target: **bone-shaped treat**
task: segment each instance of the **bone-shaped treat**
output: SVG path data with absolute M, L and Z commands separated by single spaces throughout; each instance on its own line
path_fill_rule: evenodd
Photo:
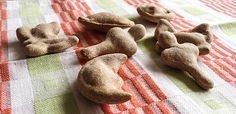
M 211 49 L 211 45 L 210 44 L 212 40 L 212 36 L 209 25 L 204 23 L 197 26 L 190 31 L 186 32 L 177 32 L 174 28 L 167 20 L 163 19 L 161 19 L 157 25 L 154 38 L 158 39 L 159 35 L 163 32 L 166 31 L 173 32 L 177 39 L 178 43 L 185 43 L 187 42 L 192 43 L 198 47 L 200 54 L 200 55 L 204 55 L 209 53 Z M 164 49 L 161 49 L 157 42 L 156 48 L 157 52 L 160 52 Z
M 159 42 L 159 46 L 163 49 L 164 49 L 161 53 L 161 58 L 164 63 L 169 66 L 175 68 L 188 72 L 195 80 L 198 85 L 204 89 L 209 90 L 207 89 L 213 88 L 214 84 L 212 80 L 202 71 L 198 65 L 197 60 L 198 54 L 199 56 L 199 52 L 198 47 L 191 43 L 187 43 L 179 44 L 174 34 L 170 32 L 166 31 L 161 33 L 158 40 Z
M 99 12 L 101 13 L 97 13 L 86 17 L 79 17 L 78 20 L 81 24 L 82 23 L 87 29 L 96 30 L 102 32 L 106 32 L 110 29 L 114 27 L 126 28 L 130 27 L 134 25 L 134 22 L 126 18 L 118 16 L 114 14 L 106 12 Z
M 50 22 L 52 23 L 44 24 L 40 24 L 33 28 L 29 27 L 23 27 L 17 28 L 16 33 L 18 39 L 22 44 L 24 47 L 24 51 L 26 55 L 26 56 L 33 57 L 44 55 L 48 53 L 54 53 L 61 52 L 75 45 L 79 42 L 79 39 L 75 36 L 70 36 L 67 38 L 60 38 L 59 39 L 58 34 L 60 30 L 59 24 L 55 22 Z
M 142 18 L 146 20 L 151 22 L 158 23 L 160 19 L 165 19 L 169 20 L 169 21 L 174 19 L 175 18 L 175 14 L 166 9 L 153 4 L 142 4 L 144 5 L 140 5 L 137 9 L 137 11 Z
M 91 59 L 98 56 L 106 54 L 115 53 L 121 53 L 125 54 L 129 57 L 133 55 L 137 50 L 137 45 L 135 41 L 141 39 L 145 34 L 145 27 L 142 25 L 138 24 L 134 26 L 133 26 L 127 31 L 117 27 L 115 27 L 109 30 L 106 36 L 106 40 L 96 45 L 95 45 L 81 49 L 80 54 L 86 59 Z
M 121 103 L 127 101 L 131 99 L 131 94 L 122 90 L 121 88 L 123 84 L 123 80 L 122 79 L 117 73 L 121 65 L 124 64 L 127 59 L 127 56 L 123 54 L 117 53 L 113 53 L 115 54 L 109 54 L 97 57 L 87 62 L 81 69 L 79 73 L 78 80 L 78 88 L 81 94 L 90 100 L 95 102 L 98 103 L 104 103 L 108 104 Z

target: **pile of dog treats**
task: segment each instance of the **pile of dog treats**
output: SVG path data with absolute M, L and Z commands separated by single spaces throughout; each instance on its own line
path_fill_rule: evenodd
M 121 65 L 125 63 L 128 57 L 130 57 L 136 53 L 138 47 L 137 46 L 136 41 L 144 37 L 146 30 L 142 24 L 136 24 L 132 21 L 126 18 L 118 16 L 114 14 L 105 12 L 95 14 L 85 17 L 79 17 L 78 21 L 84 25 L 87 29 L 94 30 L 106 33 L 106 37 L 105 41 L 95 45 L 81 49 L 80 53 L 87 61 L 78 74 L 78 86 L 80 93 L 88 99 L 97 103 L 105 103 L 109 104 L 126 102 L 132 98 L 131 94 L 122 90 L 123 80 L 117 73 Z M 209 53 L 211 49 L 210 44 L 212 40 L 212 35 L 208 24 L 203 23 L 195 27 L 190 31 L 180 32 L 174 29 L 174 27 L 169 22 L 175 19 L 175 14 L 164 8 L 150 4 L 145 4 L 138 7 L 137 11 L 142 18 L 153 23 L 157 24 L 154 37 L 156 40 L 156 46 L 155 44 L 156 53 L 160 54 L 162 60 L 167 66 L 188 72 L 195 80 L 199 86 L 206 90 L 213 88 L 214 85 L 212 81 L 197 64 L 197 59 L 199 55 L 204 55 Z M 62 38 L 58 35 L 60 30 L 59 24 L 55 22 L 53 22 L 46 24 L 40 24 L 33 28 L 27 27 L 21 27 L 16 30 L 17 37 L 24 47 L 25 54 L 29 57 L 35 57 L 51 53 L 56 53 L 61 52 L 77 44 L 80 40 L 75 36 L 68 36 L 68 38 Z

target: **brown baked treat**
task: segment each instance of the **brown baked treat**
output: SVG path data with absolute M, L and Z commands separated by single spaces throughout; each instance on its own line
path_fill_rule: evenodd
M 78 80 L 78 88 L 81 94 L 90 100 L 97 103 L 104 103 L 108 104 L 121 103 L 127 101 L 131 99 L 131 94 L 122 90 L 121 88 L 123 84 L 123 80 L 122 79 L 117 73 L 121 65 L 125 63 L 127 59 L 127 56 L 123 54 L 117 53 L 113 53 L 115 54 L 109 54 L 97 57 L 87 62 L 81 69 L 79 73 Z
M 207 89 L 213 88 L 214 84 L 212 80 L 201 70 L 197 63 L 197 58 L 199 54 L 199 52 L 198 47 L 191 43 L 187 43 L 179 44 L 174 34 L 167 31 L 161 33 L 158 40 L 159 42 L 159 46 L 163 49 L 164 49 L 161 53 L 161 58 L 164 63 L 169 66 L 175 68 L 188 72 L 195 80 L 198 85 L 204 89 L 209 90 Z
M 169 20 L 169 21 L 174 19 L 175 18 L 175 14 L 164 8 L 158 6 L 154 4 L 142 4 L 144 5 L 140 5 L 137 9 L 138 14 L 144 19 L 151 22 L 158 23 L 160 19 L 165 19 Z
M 155 38 L 158 39 L 159 35 L 165 31 L 168 31 L 174 33 L 175 37 L 176 36 L 178 43 L 192 43 L 197 46 L 198 46 L 200 54 L 200 55 L 204 55 L 210 53 L 211 47 L 210 42 L 211 44 L 212 38 L 212 36 L 209 25 L 204 23 L 197 26 L 190 31 L 186 32 L 177 32 L 174 28 L 167 20 L 161 19 L 157 25 L 157 27 L 155 33 Z M 158 53 L 162 51 L 162 49 L 158 46 L 158 42 L 157 41 L 156 49 Z
M 86 59 L 91 59 L 101 55 L 113 53 L 121 53 L 125 54 L 129 57 L 133 55 L 137 50 L 137 45 L 135 41 L 141 39 L 145 34 L 145 27 L 142 25 L 138 24 L 134 26 L 133 26 L 127 31 L 117 27 L 115 27 L 109 30 L 106 36 L 106 40 L 96 45 L 95 45 L 81 49 L 80 54 Z
M 85 17 L 79 17 L 78 20 L 81 24 L 82 23 L 87 29 L 96 30 L 102 32 L 106 32 L 110 29 L 114 27 L 126 28 L 130 27 L 134 25 L 134 22 L 126 18 L 118 16 L 114 14 L 106 12 L 100 12 L 102 13 L 98 13 Z
M 22 44 L 24 47 L 24 51 L 26 55 L 30 57 L 34 57 L 44 55 L 48 53 L 54 53 L 61 52 L 77 44 L 79 40 L 78 38 L 74 36 L 70 36 L 67 38 L 60 38 L 59 39 L 58 34 L 60 30 L 59 24 L 55 22 L 52 22 L 48 24 L 40 24 L 33 28 L 29 27 L 23 27 L 17 28 L 16 33 L 18 39 Z

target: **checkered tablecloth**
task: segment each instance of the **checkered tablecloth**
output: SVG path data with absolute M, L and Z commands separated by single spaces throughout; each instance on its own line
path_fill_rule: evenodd
M 157 114 L 161 113 L 168 114 L 236 114 L 236 23 L 236 0 L 0 0 L 0 99 L 0 114 L 94 114 L 110 113 L 139 114 Z M 80 95 L 76 86 L 76 78 L 81 67 L 85 62 L 80 56 L 79 52 L 81 47 L 87 47 L 102 42 L 106 34 L 85 30 L 81 24 L 77 21 L 78 16 L 84 16 L 103 11 L 111 12 L 131 19 L 138 23 L 144 24 L 147 29 L 147 33 L 144 39 L 137 42 L 139 47 L 137 53 L 128 60 L 119 70 L 119 74 L 125 82 L 122 88 L 126 91 L 132 94 L 132 99 L 124 103 L 108 105 L 109 104 L 96 104 L 86 99 Z M 211 44 L 213 49 L 210 54 L 199 57 L 198 63 L 205 72 L 211 77 L 215 84 L 214 88 L 208 91 L 203 90 L 184 72 L 170 68 L 164 65 L 159 56 L 154 50 L 155 41 L 152 37 L 156 25 L 143 20 L 138 15 L 135 8 L 142 3 L 154 3 L 158 5 L 169 9 L 177 15 L 176 19 L 170 23 L 179 31 L 183 31 L 188 30 L 201 23 L 210 23 L 214 38 Z M 34 26 L 40 23 L 46 23 L 56 21 L 60 23 L 62 29 L 59 35 L 71 35 L 75 34 L 80 40 L 78 45 L 62 53 L 52 54 L 34 58 L 26 58 L 23 52 L 23 48 L 17 39 L 15 32 L 17 27 L 26 26 Z

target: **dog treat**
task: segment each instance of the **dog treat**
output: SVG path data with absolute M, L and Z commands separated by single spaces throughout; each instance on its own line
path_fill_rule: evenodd
M 198 47 L 200 54 L 200 55 L 204 55 L 209 53 L 211 49 L 211 45 L 210 44 L 212 40 L 212 34 L 211 34 L 209 25 L 204 23 L 197 26 L 190 31 L 188 32 L 177 32 L 174 28 L 167 20 L 161 19 L 157 25 L 157 27 L 155 33 L 155 37 L 157 40 L 161 32 L 168 31 L 174 33 L 175 37 L 176 36 L 178 43 L 188 43 L 186 42 L 192 43 Z M 158 45 L 158 41 L 156 47 L 157 52 L 161 52 L 163 50 Z
M 169 66 L 175 68 L 182 70 L 187 72 L 194 78 L 198 85 L 204 89 L 209 90 L 207 89 L 213 88 L 214 84 L 210 78 L 201 70 L 197 63 L 197 58 L 199 54 L 199 52 L 198 47 L 191 43 L 187 43 L 179 44 L 174 34 L 170 32 L 166 31 L 161 33 L 158 40 L 159 42 L 159 46 L 163 49 L 164 49 L 161 53 L 161 58 L 164 63 Z
M 98 103 L 104 103 L 108 104 L 121 103 L 127 101 L 131 99 L 131 94 L 122 90 L 121 88 L 123 84 L 123 80 L 122 79 L 117 73 L 121 65 L 125 63 L 128 57 L 124 54 L 116 53 L 112 54 L 109 54 L 97 57 L 87 62 L 81 69 L 79 73 L 78 80 L 78 88 L 81 94 L 90 100 L 95 102 Z
M 169 20 L 169 21 L 174 19 L 175 18 L 175 14 L 166 9 L 153 4 L 143 4 L 145 5 L 140 5 L 137 9 L 137 11 L 142 18 L 146 20 L 151 22 L 158 23 L 160 19 L 165 19 Z
M 106 40 L 96 45 L 95 45 L 81 49 L 80 54 L 86 59 L 91 59 L 101 55 L 113 53 L 121 53 L 125 54 L 129 57 L 133 55 L 137 50 L 137 45 L 135 41 L 141 39 L 145 34 L 145 28 L 143 25 L 139 24 L 138 24 L 134 26 L 133 26 L 127 31 L 122 29 L 118 27 L 115 27 L 109 30 L 106 36 Z
M 52 23 L 44 24 L 40 24 L 38 25 L 34 28 L 27 27 L 23 27 L 17 28 L 16 33 L 18 39 L 22 44 L 24 47 L 24 49 L 26 56 L 33 57 L 44 55 L 48 53 L 54 53 L 61 52 L 77 44 L 79 40 L 76 36 L 70 36 L 67 38 L 60 38 L 59 39 L 58 34 L 60 30 L 59 24 L 55 22 L 50 22 Z
M 106 12 L 102 12 L 100 13 L 95 14 L 85 17 L 79 17 L 78 20 L 81 24 L 82 23 L 87 29 L 96 30 L 102 32 L 106 32 L 110 29 L 114 27 L 126 28 L 130 27 L 134 25 L 134 22 L 126 18 L 115 15 L 111 13 Z

